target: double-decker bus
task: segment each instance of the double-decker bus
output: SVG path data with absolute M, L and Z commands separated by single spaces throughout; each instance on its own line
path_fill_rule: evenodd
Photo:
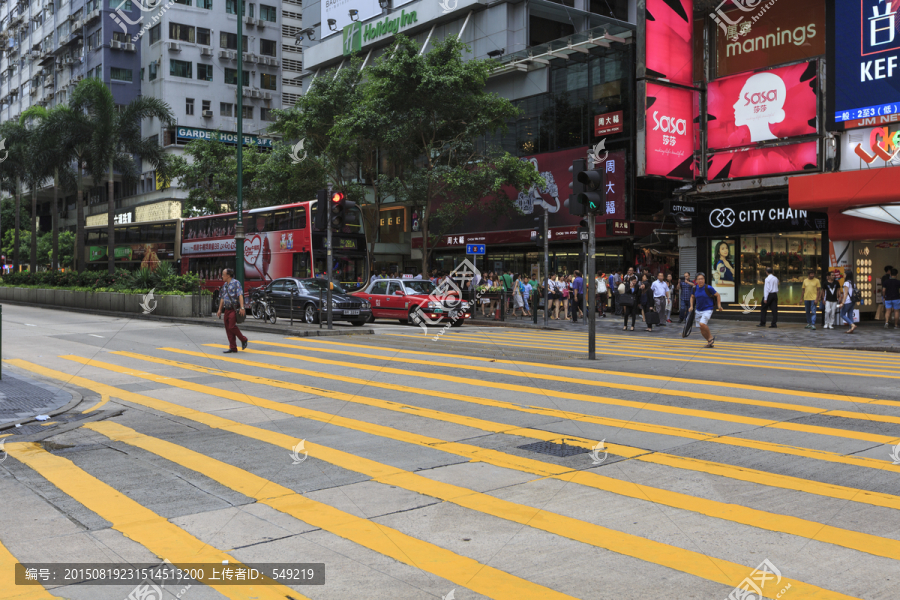
M 120 224 L 114 224 L 115 245 L 114 254 L 116 266 L 133 271 L 145 267 L 155 270 L 156 266 L 163 261 L 175 263 L 180 259 L 181 235 L 180 219 Z M 84 228 L 85 242 L 85 259 L 89 268 L 104 268 L 107 263 L 108 247 L 108 230 L 106 225 Z
M 260 208 L 244 212 L 243 220 L 245 233 L 244 252 L 245 290 L 267 284 L 272 280 L 284 277 L 306 278 L 323 276 L 327 272 L 326 263 L 325 232 L 313 231 L 315 200 L 293 204 Z M 193 272 L 205 281 L 204 288 L 215 290 L 222 286 L 221 273 L 224 268 L 235 268 L 235 242 L 236 212 L 182 219 L 181 273 Z M 345 225 L 340 232 L 333 232 L 333 254 L 332 277 L 351 290 L 359 288 L 367 279 L 367 259 L 362 217 L 358 208 L 351 206 L 348 211 Z

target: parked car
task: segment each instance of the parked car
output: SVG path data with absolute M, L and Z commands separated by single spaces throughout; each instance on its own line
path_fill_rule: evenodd
M 435 286 L 430 280 L 408 279 L 377 279 L 372 281 L 362 290 L 351 295 L 366 301 L 371 305 L 372 318 L 398 319 L 401 323 L 416 324 L 424 317 L 433 322 L 450 321 L 453 327 L 461 326 L 465 320 L 471 316 L 469 303 L 461 300 L 454 291 L 440 298 L 435 296 Z
M 293 306 L 293 317 L 309 324 L 317 324 L 321 316 L 324 321 L 327 317 L 323 308 L 327 299 L 328 279 L 319 279 L 281 278 L 273 281 L 267 286 L 267 294 L 278 316 L 290 318 Z M 355 326 L 360 326 L 371 320 L 372 313 L 368 302 L 364 299 L 351 296 L 337 283 L 333 283 L 332 298 L 332 321 L 348 321 Z

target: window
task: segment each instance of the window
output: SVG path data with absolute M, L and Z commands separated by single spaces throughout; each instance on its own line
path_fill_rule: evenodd
M 234 117 L 234 112 L 233 108 L 235 106 L 231 103 L 220 103 L 220 116 L 229 117 Z
M 85 4 L 85 11 L 90 12 L 96 9 L 100 8 L 100 4 L 99 0 L 88 0 Z
M 206 112 L 211 110 L 211 101 L 207 100 L 202 100 L 202 111 Z
M 197 0 L 197 7 L 199 8 L 211 10 L 213 6 L 212 0 Z
M 95 50 L 100 48 L 101 44 L 100 38 L 101 30 L 99 30 L 89 36 L 88 35 L 87 48 L 90 51 Z
M 277 90 L 277 75 L 272 74 L 268 74 L 262 73 L 261 78 L 260 87 L 264 89 L 271 90 Z
M 145 70 L 144 68 L 141 68 L 139 72 L 140 74 L 140 80 L 142 81 L 144 80 Z
M 203 81 L 213 81 L 213 66 L 208 64 L 198 63 L 197 68 L 197 79 Z
M 237 50 L 237 35 L 234 33 L 220 32 L 220 48 Z M 242 36 L 242 42 L 243 52 L 248 52 L 248 45 L 247 36 Z
M 161 29 L 159 24 L 158 24 L 150 28 L 149 33 L 150 35 L 149 42 L 151 45 L 161 40 Z
M 272 122 L 276 121 L 275 115 L 272 109 L 261 107 L 260 110 L 260 120 Z
M 205 28 L 201 28 L 197 27 L 197 43 L 202 45 L 211 46 L 211 39 L 210 30 Z
M 181 5 L 191 6 L 192 4 L 191 0 L 172 0 L 176 3 L 183 4 Z
M 126 69 L 122 68 L 112 67 L 110 71 L 110 79 L 114 80 L 132 82 L 133 73 L 132 69 Z
M 185 104 L 186 115 L 190 115 L 188 116 L 194 115 L 194 99 L 190 98 L 186 98 L 186 106 Z
M 170 59 L 170 75 L 179 77 L 192 78 L 192 63 L 189 61 L 183 61 L 174 59 Z
M 148 73 L 149 81 L 152 81 L 156 79 L 158 75 L 158 67 L 159 63 L 155 61 L 150 63 L 149 64 L 148 69 Z
M 276 42 L 272 40 L 260 39 L 260 54 L 268 56 L 276 56 L 277 49 Z
M 237 85 L 237 73 L 236 69 L 225 68 L 225 84 Z M 243 86 L 249 86 L 250 84 L 249 72 L 245 70 L 243 72 Z
M 260 4 L 260 18 L 265 21 L 276 22 L 277 20 L 277 11 L 275 7 Z
M 226 14 L 237 14 L 237 7 L 236 0 L 226 0 Z M 254 17 L 254 5 L 250 3 L 249 13 L 245 2 L 242 2 L 242 11 L 245 16 Z
M 112 39 L 113 41 L 117 41 L 121 43 L 128 43 L 129 37 L 126 33 L 120 32 L 113 32 Z
M 195 39 L 195 27 L 172 22 L 169 22 L 169 39 L 193 43 Z
M 115 10 L 119 10 L 125 12 L 131 12 L 132 8 L 131 0 L 109 0 L 109 8 Z
M 242 106 L 242 115 L 244 119 L 253 119 L 254 110 L 254 106 Z

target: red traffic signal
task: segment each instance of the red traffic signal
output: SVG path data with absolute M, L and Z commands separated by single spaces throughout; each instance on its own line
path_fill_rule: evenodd
M 331 199 L 332 203 L 339 203 L 345 199 L 345 195 L 343 193 L 339 192 L 335 192 L 334 194 L 333 192 Z

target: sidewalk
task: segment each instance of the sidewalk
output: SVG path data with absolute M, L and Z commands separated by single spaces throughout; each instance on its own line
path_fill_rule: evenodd
M 56 412 L 74 401 L 80 401 L 80 395 L 77 399 L 71 392 L 61 390 L 53 386 L 33 379 L 21 373 L 14 373 L 4 365 L 0 385 L 0 429 L 18 422 L 30 420 L 37 415 Z
M 758 320 L 745 321 L 717 318 L 719 314 L 715 312 L 709 326 L 718 341 L 741 342 L 795 346 L 853 349 L 875 351 L 900 352 L 900 329 L 884 329 L 883 322 L 868 321 L 860 323 L 855 334 L 845 335 L 846 325 L 830 330 L 822 329 L 821 324 L 817 324 L 817 331 L 807 330 L 803 323 L 780 323 L 776 329 L 757 327 Z M 607 313 L 605 318 L 597 317 L 596 332 L 602 336 L 615 335 L 644 337 L 648 339 L 661 338 L 681 338 L 683 326 L 676 318 L 666 327 L 654 326 L 652 333 L 645 331 L 646 327 L 638 315 L 634 332 L 622 332 L 623 317 Z M 544 329 L 543 313 L 539 312 L 537 325 L 529 318 L 508 318 L 502 322 L 483 317 L 479 313 L 476 318 L 468 321 L 466 326 L 493 327 L 502 327 L 587 333 L 588 327 L 584 322 L 573 323 L 569 320 L 549 320 L 548 329 Z M 689 339 L 699 342 L 704 341 L 696 325 Z

